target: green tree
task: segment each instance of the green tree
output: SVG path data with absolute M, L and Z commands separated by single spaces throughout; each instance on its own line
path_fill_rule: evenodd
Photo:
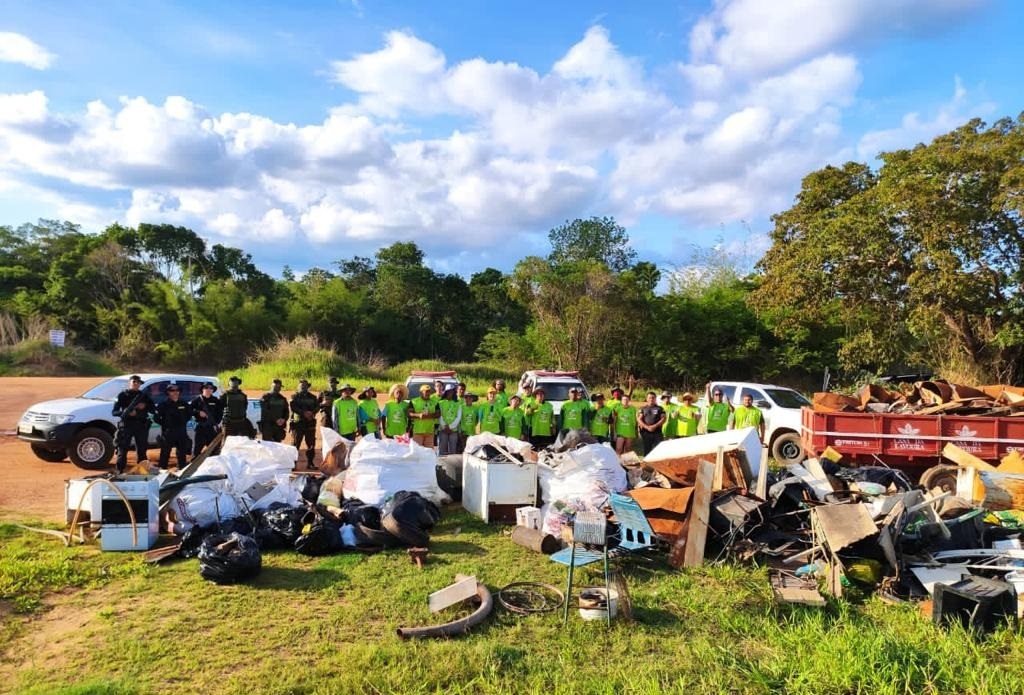
M 548 237 L 552 248 L 549 260 L 555 264 L 574 263 L 584 261 L 601 262 L 614 272 L 622 272 L 632 264 L 636 257 L 636 253 L 629 245 L 629 239 L 627 231 L 611 217 L 592 217 L 586 220 L 577 219 L 550 230 Z

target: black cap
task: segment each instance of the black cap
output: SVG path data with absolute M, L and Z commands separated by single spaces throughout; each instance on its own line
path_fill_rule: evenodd
M 129 382 L 142 383 L 143 379 L 138 375 L 133 375 L 129 377 Z
M 216 386 L 211 382 L 205 382 L 202 386 L 201 388 L 204 389 L 210 388 L 211 389 L 216 389 Z
M 274 380 L 273 378 L 272 384 L 277 385 L 282 385 L 282 383 L 281 379 L 275 378 Z
M 307 379 L 303 378 L 301 379 L 300 379 L 298 383 L 301 385 L 305 384 L 306 385 L 308 386 L 310 383 Z
M 166 391 L 168 392 L 175 391 L 180 391 L 180 387 L 176 384 L 172 383 L 166 387 Z
M 332 375 L 329 379 L 329 383 L 332 384 L 337 384 L 339 381 L 338 377 Z
M 239 384 L 243 383 L 240 377 L 236 376 L 232 376 L 229 380 L 230 382 L 234 382 Z

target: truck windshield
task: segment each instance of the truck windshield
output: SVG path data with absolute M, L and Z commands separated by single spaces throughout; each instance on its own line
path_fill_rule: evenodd
M 83 398 L 109 401 L 113 401 L 122 390 L 128 388 L 129 383 L 128 378 L 120 377 L 111 379 L 96 386 L 86 392 L 82 396 Z
M 778 406 L 785 408 L 800 408 L 804 406 L 810 406 L 811 402 L 806 399 L 803 395 L 795 391 L 788 389 L 766 389 L 767 393 Z
M 578 382 L 575 383 L 569 382 L 562 383 L 558 382 L 542 382 L 538 385 L 545 391 L 545 399 L 548 401 L 565 401 L 569 400 L 569 388 L 579 388 L 583 393 L 582 397 L 586 398 L 586 393 L 583 389 L 582 384 Z

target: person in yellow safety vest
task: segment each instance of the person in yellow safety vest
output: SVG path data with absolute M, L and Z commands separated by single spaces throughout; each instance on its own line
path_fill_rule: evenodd
M 753 398 L 751 394 L 747 393 L 742 396 L 742 405 L 736 408 L 734 412 L 734 417 L 730 429 L 740 429 L 748 427 L 753 427 L 757 429 L 759 439 L 763 444 L 765 431 L 765 425 L 762 411 L 753 405 Z
M 526 410 L 531 424 L 531 443 L 535 449 L 541 449 L 553 444 L 555 437 L 555 416 L 552 403 L 546 401 L 546 395 L 544 389 L 539 387 L 533 390 L 534 403 Z
M 458 453 L 463 453 L 465 449 L 467 439 L 477 433 L 478 417 L 478 408 L 475 403 L 477 396 L 464 391 L 462 419 L 460 425 L 459 446 Z
M 336 431 L 344 437 L 355 440 L 358 429 L 358 402 L 352 397 L 356 389 L 346 382 L 340 389 L 341 397 L 334 401 L 333 425 Z
M 709 382 L 706 388 L 709 397 L 708 401 L 708 405 L 705 409 L 704 420 L 706 432 L 710 433 L 727 431 L 729 425 L 729 421 L 733 408 L 732 404 L 723 398 L 723 393 L 721 389 L 716 387 L 712 394 Z
M 687 437 L 696 435 L 698 431 L 698 427 L 701 416 L 700 408 L 693 404 L 694 397 L 691 393 L 687 392 L 681 395 L 682 404 L 676 407 L 677 430 L 679 437 Z
M 406 387 L 401 384 L 393 384 L 388 392 L 391 399 L 385 406 L 381 414 L 380 425 L 386 437 L 396 437 L 406 435 L 409 429 L 409 404 L 406 399 L 407 395 Z
M 532 417 L 533 407 L 536 403 L 532 383 L 528 382 L 522 385 L 523 394 L 522 399 L 522 406 L 525 416 L 525 440 L 530 441 L 532 434 Z
M 493 386 L 487 390 L 487 401 L 479 407 L 478 415 L 480 426 L 480 433 L 489 432 L 500 435 L 503 409 L 497 402 L 497 391 Z
M 424 383 L 420 388 L 420 395 L 412 399 L 409 403 L 409 414 L 412 421 L 412 437 L 415 442 L 427 448 L 433 449 L 435 420 L 439 419 L 436 402 L 430 398 L 432 388 Z
M 435 379 L 433 383 L 433 392 L 430 397 L 430 400 L 436 405 L 441 401 L 446 387 L 441 379 Z
M 443 393 L 442 397 L 438 404 L 439 413 L 438 428 L 438 455 L 440 456 L 458 453 L 458 447 L 461 421 L 464 414 L 463 404 L 456 397 L 456 386 L 448 386 Z
M 671 401 L 672 395 L 668 392 L 663 392 L 660 397 L 662 407 L 665 411 L 666 415 L 666 419 L 662 429 L 662 435 L 664 439 L 673 439 L 678 437 L 678 424 L 677 413 L 680 406 L 673 404 Z
M 503 409 L 509 405 L 509 396 L 505 391 L 506 386 L 504 380 L 500 379 L 496 379 L 493 383 L 493 387 L 496 391 L 496 403 Z
M 504 435 L 509 438 L 525 440 L 525 430 L 526 416 L 524 411 L 521 407 L 522 398 L 518 395 L 512 395 L 510 398 L 509 406 L 503 409 L 502 414 L 502 426 Z
M 359 395 L 359 410 L 358 414 L 359 424 L 359 431 L 362 436 L 372 436 L 379 439 L 380 435 L 378 430 L 381 414 L 379 406 L 377 402 L 377 394 L 374 386 L 366 386 Z
M 615 413 L 615 433 L 616 437 L 615 450 L 620 457 L 627 451 L 631 451 L 638 432 L 638 408 L 632 406 L 629 395 L 623 394 L 620 399 L 620 406 Z

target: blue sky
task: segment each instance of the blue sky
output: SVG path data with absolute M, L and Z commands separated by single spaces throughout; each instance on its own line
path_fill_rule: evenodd
M 270 2 L 0 2 L 0 224 L 15 225 L 41 217 L 67 218 L 95 231 L 110 223 L 168 222 L 190 226 L 210 241 L 244 247 L 271 274 L 286 264 L 299 271 L 406 239 L 418 242 L 436 269 L 467 274 L 491 265 L 508 271 L 523 255 L 546 252 L 546 231 L 568 218 L 611 214 L 626 226 L 640 255 L 668 269 L 689 263 L 693 246 L 717 246 L 741 262 L 755 261 L 766 246 L 771 214 L 789 207 L 803 175 L 828 163 L 873 159 L 877 152 L 923 142 L 976 116 L 989 121 L 1021 112 L 1024 3 L 990 0 L 741 0 L 623 3 L 375 2 L 371 0 L 299 3 L 293 8 Z

